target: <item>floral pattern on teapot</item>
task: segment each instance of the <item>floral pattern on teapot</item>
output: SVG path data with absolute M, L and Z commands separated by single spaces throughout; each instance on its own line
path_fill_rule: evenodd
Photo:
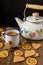
M 43 30 L 42 29 L 38 30 L 39 29 L 36 30 L 37 34 L 41 36 L 42 33 L 43 35 Z
M 22 31 L 21 29 L 21 33 L 23 33 L 28 34 L 30 38 L 32 38 L 36 36 L 36 33 L 29 30 L 25 30 L 27 29 L 25 27 Z
M 21 33 L 25 32 L 23 33 L 28 34 L 31 39 L 35 37 L 36 36 L 36 32 L 40 37 L 43 33 L 43 29 L 38 30 L 37 28 L 35 32 L 33 32 L 31 31 L 26 29 L 25 27 L 22 31 L 21 29 Z

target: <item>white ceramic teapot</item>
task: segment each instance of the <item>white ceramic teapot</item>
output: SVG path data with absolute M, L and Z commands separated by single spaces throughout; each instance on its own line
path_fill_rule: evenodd
M 39 5 L 30 4 L 26 4 L 26 7 L 24 11 L 24 21 L 23 21 L 16 17 L 15 18 L 20 28 L 22 36 L 28 39 L 35 40 L 39 40 L 43 39 L 43 17 L 39 16 L 39 13 L 36 12 L 32 13 L 32 16 L 29 16 L 25 18 L 25 12 L 27 8 L 31 8 L 41 10 L 43 10 L 43 6 Z

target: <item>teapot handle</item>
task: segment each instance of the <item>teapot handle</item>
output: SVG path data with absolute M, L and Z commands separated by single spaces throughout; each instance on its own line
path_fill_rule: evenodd
M 43 10 L 43 5 L 39 5 L 33 4 L 26 4 L 26 8 L 30 8 L 39 10 Z
M 23 20 L 26 21 L 26 17 L 25 13 L 27 8 L 35 9 L 39 10 L 43 10 L 43 6 L 42 5 L 30 4 L 26 4 L 26 6 L 24 10 L 24 16 Z

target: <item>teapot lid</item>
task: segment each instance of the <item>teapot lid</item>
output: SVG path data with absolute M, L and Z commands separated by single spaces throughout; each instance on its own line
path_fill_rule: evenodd
M 35 12 L 31 14 L 33 15 L 32 16 L 28 16 L 26 19 L 27 21 L 32 22 L 43 22 L 43 17 L 39 16 L 39 13 Z

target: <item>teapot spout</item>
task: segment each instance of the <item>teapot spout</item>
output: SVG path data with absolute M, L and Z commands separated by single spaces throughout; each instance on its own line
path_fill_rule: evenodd
M 21 26 L 23 22 L 22 20 L 17 17 L 15 17 L 15 19 L 21 29 Z

